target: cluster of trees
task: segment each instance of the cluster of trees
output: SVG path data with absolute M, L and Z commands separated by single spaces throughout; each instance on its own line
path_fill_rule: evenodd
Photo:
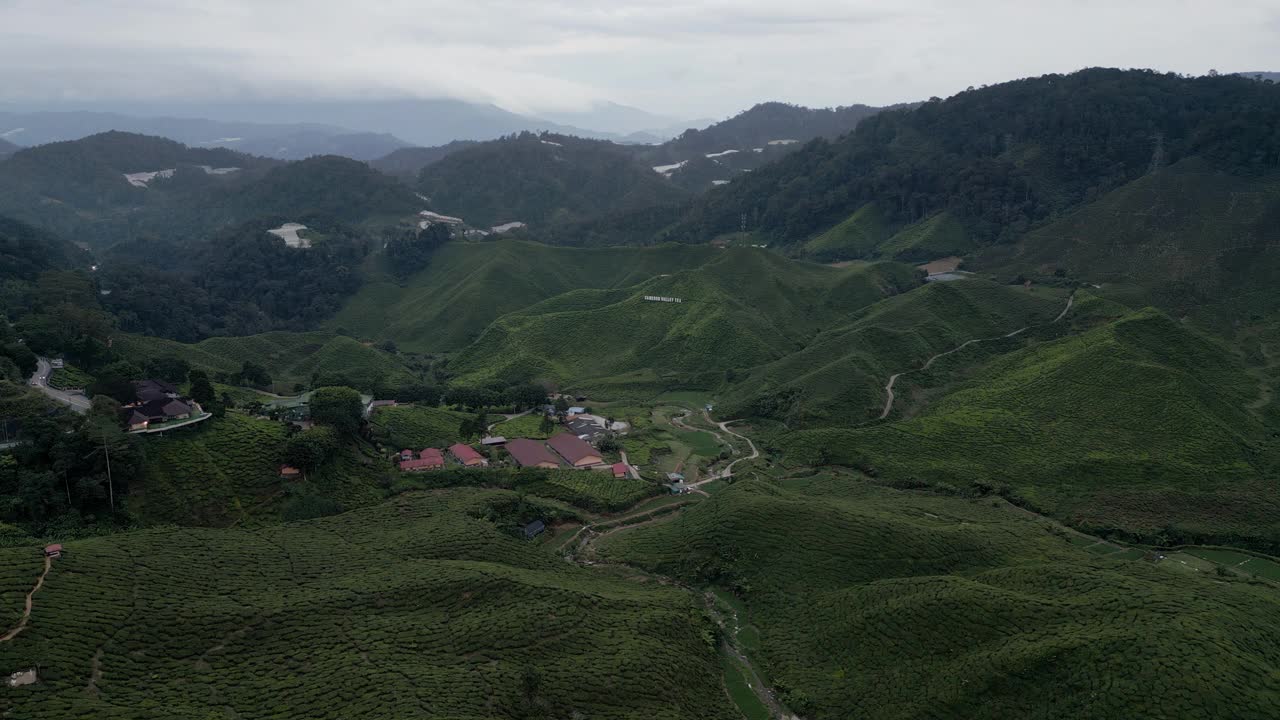
M 442 397 L 444 404 L 470 410 L 482 410 L 488 408 L 509 408 L 513 413 L 536 407 L 546 402 L 547 392 L 542 386 L 530 383 L 521 383 L 509 386 L 479 387 L 458 386 L 448 389 Z
M 105 397 L 96 399 L 89 413 L 82 416 L 52 405 L 44 399 L 19 386 L 0 387 L 0 415 L 20 426 L 23 443 L 0 455 L 0 512 L 6 522 L 24 522 L 39 532 L 52 526 L 72 527 L 119 512 L 131 478 L 141 473 L 144 457 L 136 438 L 123 432 L 118 421 L 119 404 Z
M 121 330 L 191 342 L 217 335 L 245 335 L 270 331 L 310 329 L 337 310 L 344 300 L 359 289 L 361 283 L 357 268 L 372 247 L 356 230 L 327 217 L 311 216 L 304 219 L 313 242 L 309 249 L 292 249 L 266 231 L 284 222 L 280 217 L 247 223 L 187 252 L 191 257 L 187 267 L 139 266 L 133 263 L 105 265 L 100 284 L 111 293 L 103 298 L 103 305 L 118 318 Z
M 694 242 L 739 229 L 745 216 L 749 228 L 779 241 L 798 242 L 833 224 L 870 201 L 876 201 L 892 223 L 907 224 L 947 209 L 961 219 L 975 237 L 990 242 L 1016 239 L 1028 226 L 1119 186 L 1163 165 L 1192 156 L 1204 157 L 1226 172 L 1251 173 L 1280 168 L 1280 86 L 1230 76 L 1193 78 L 1151 72 L 1092 69 L 1068 75 L 1050 75 L 960 93 L 945 101 L 934 99 L 912 110 L 883 112 L 864 119 L 854 132 L 834 142 L 820 138 L 775 164 L 738 179 L 724 191 L 703 196 L 668 238 Z
M 397 228 L 387 239 L 384 251 L 387 265 L 390 271 L 399 278 L 404 278 L 419 272 L 427 266 L 435 252 L 452 238 L 447 225 L 433 222 L 424 229 L 412 228 Z

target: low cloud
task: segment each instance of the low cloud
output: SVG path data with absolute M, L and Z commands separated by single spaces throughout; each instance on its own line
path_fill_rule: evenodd
M 605 98 L 682 116 L 726 114 L 769 98 L 818 105 L 896 102 L 952 93 L 967 86 L 1094 65 L 1145 67 L 1186 72 L 1277 69 L 1273 49 L 1280 40 L 1280 11 L 1271 0 L 1246 0 L 1225 5 L 1159 0 L 1053 3 L 988 0 L 960 4 L 933 0 L 905 0 L 891 5 L 867 0 L 793 0 L 783 2 L 708 0 L 591 2 L 576 0 L 531 3 L 508 0 L 435 1 L 373 0 L 363 3 L 286 0 L 251 1 L 0 0 L 0 101 L 20 102 L 271 97 L 450 97 L 492 102 L 517 111 L 573 110 Z

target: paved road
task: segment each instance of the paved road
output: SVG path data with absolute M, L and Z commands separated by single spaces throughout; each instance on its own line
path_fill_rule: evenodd
M 48 386 L 48 378 L 53 370 L 47 358 L 38 358 L 38 366 L 30 381 L 31 386 L 58 402 L 66 405 L 76 412 L 85 413 L 91 408 L 91 399 L 80 393 L 70 393 L 55 389 Z

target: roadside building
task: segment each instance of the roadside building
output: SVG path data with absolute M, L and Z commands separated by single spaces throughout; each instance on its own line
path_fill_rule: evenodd
M 408 461 L 414 459 L 414 454 L 412 450 L 408 449 L 403 449 L 399 454 L 399 458 L 401 462 Z
M 580 415 L 588 413 L 585 407 L 577 406 L 572 406 L 566 410 L 567 415 Z
M 147 429 L 151 424 L 163 422 L 189 419 L 195 410 L 188 402 L 175 398 L 162 396 L 148 401 L 134 404 L 123 408 L 124 423 L 127 428 L 132 431 Z
M 613 477 L 618 479 L 630 477 L 630 467 L 624 463 L 614 463 L 611 468 Z
M 522 467 L 534 467 L 552 469 L 560 467 L 560 463 L 555 456 L 541 443 L 526 438 L 517 438 L 509 441 L 505 444 L 505 448 L 515 462 Z
M 675 483 L 682 483 L 685 481 L 685 477 L 683 474 L 674 472 L 667 473 L 667 478 L 670 482 Z
M 599 451 L 583 440 L 572 434 L 563 433 L 554 436 L 547 440 L 547 444 L 569 463 L 573 467 L 580 468 L 603 464 L 603 458 Z
M 462 443 L 458 443 L 449 447 L 449 454 L 458 462 L 466 467 L 483 467 L 488 465 L 487 460 L 478 452 L 470 446 Z

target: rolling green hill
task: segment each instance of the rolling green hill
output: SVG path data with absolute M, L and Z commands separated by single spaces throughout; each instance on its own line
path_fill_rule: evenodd
M 722 690 L 710 625 L 687 592 L 673 587 L 629 581 L 606 571 L 577 567 L 508 530 L 539 515 L 550 519 L 560 512 L 509 492 L 460 489 L 442 493 L 413 493 L 375 507 L 314 521 L 257 529 L 154 529 L 72 541 L 40 590 L 30 625 L 13 641 L 0 645 L 0 665 L 6 668 L 40 666 L 40 685 L 0 696 L 0 706 L 8 715 L 36 720 L 75 717 L 171 720 L 306 718 L 500 717 L 699 718 L 726 720 L 735 717 Z M 35 580 L 34 546 L 0 549 L 4 600 L 11 606 Z
M 1045 290 L 1034 292 L 979 280 L 930 284 L 909 292 L 887 298 L 846 317 L 839 326 L 824 331 L 799 351 L 753 369 L 735 385 L 721 403 L 725 417 L 752 416 L 785 421 L 792 425 L 852 425 L 877 417 L 885 402 L 884 386 L 890 375 L 918 367 L 929 358 L 975 338 L 994 338 L 1027 326 L 1052 320 L 1063 308 L 1066 298 Z
M 367 282 L 328 325 L 373 340 L 392 339 L 403 349 L 422 352 L 458 350 L 475 340 L 488 324 L 500 316 L 577 288 L 606 288 L 630 286 L 662 274 L 700 265 L 717 256 L 714 247 L 671 245 L 646 248 L 616 248 L 586 249 L 553 247 L 524 241 L 503 240 L 481 243 L 451 242 L 438 251 L 427 268 L 400 284 L 384 280 Z
M 778 445 L 791 459 L 875 467 L 880 476 L 898 482 L 931 482 L 962 488 L 978 486 L 1001 491 L 1077 526 L 1113 530 L 1147 539 L 1203 538 L 1280 549 L 1280 495 L 1269 475 L 1264 425 L 1247 407 L 1259 396 L 1260 385 L 1231 351 L 1151 309 L 1070 337 L 1032 345 L 999 358 L 913 419 L 857 429 L 800 431 L 783 437 Z
M 370 388 L 380 384 L 412 383 L 415 376 L 397 357 L 347 337 L 325 332 L 301 333 L 274 332 L 260 335 L 238 337 L 212 338 L 191 344 L 135 335 L 122 335 L 114 338 L 114 347 L 125 357 L 177 357 L 185 360 L 193 367 L 211 373 L 236 373 L 247 361 L 266 367 L 278 392 L 292 393 L 294 383 L 308 384 L 313 374 L 341 374 L 361 388 Z
M 1011 718 L 1217 717 L 1264 718 L 1272 715 L 1280 681 L 1266 669 L 1280 662 L 1280 597 L 1274 587 L 1198 575 L 1175 563 L 1112 559 L 1140 555 L 1098 545 L 1098 555 L 1081 548 L 1091 542 L 997 503 L 885 489 L 838 474 L 776 482 L 741 480 L 669 522 L 614 534 L 599 543 L 603 559 L 633 563 L 654 571 L 734 591 L 745 605 L 736 638 L 771 678 L 781 700 L 805 718 Z
M 459 437 L 459 426 L 463 421 L 473 417 L 475 413 L 464 413 L 441 408 L 421 406 L 398 406 L 379 408 L 369 420 L 374 437 L 396 451 L 406 448 L 418 450 L 430 447 L 442 448 L 467 438 Z
M 716 387 L 730 370 L 749 368 L 799 350 L 816 332 L 838 319 L 880 299 L 913 287 L 919 280 L 910 268 L 891 264 L 842 269 L 793 262 L 765 250 L 730 249 L 702 267 L 657 278 L 629 290 L 572 292 L 500 318 L 450 365 L 468 383 L 494 379 L 553 379 L 581 387 L 612 387 L 614 392 L 656 392 L 681 387 Z M 646 296 L 680 298 L 682 303 L 645 301 Z
M 816 260 L 841 260 L 866 257 L 873 254 L 877 248 L 891 237 L 892 232 L 883 214 L 875 203 L 868 203 L 859 209 L 845 220 L 805 244 L 805 251 Z

